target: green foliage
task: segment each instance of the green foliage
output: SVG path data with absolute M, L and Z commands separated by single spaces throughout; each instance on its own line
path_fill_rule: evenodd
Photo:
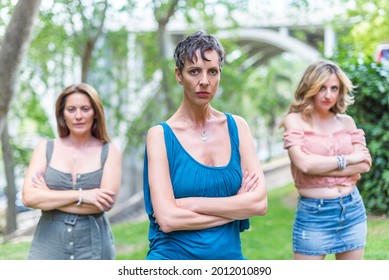
M 389 2 L 377 0 L 370 1 L 364 0 L 356 0 L 353 8 L 349 9 L 344 17 L 348 19 L 335 28 L 338 36 L 338 42 L 336 58 L 340 61 L 344 61 L 349 59 L 349 57 L 359 57 L 363 59 L 367 56 L 367 57 L 375 55 L 378 44 L 389 43 L 389 39 L 388 35 L 389 31 Z M 343 0 L 343 2 L 348 2 L 348 0 Z
M 54 132 L 51 127 L 45 111 L 42 107 L 37 95 L 32 87 L 24 83 L 21 86 L 21 91 L 17 92 L 15 96 L 15 101 L 11 103 L 11 109 L 8 115 L 9 123 L 16 124 L 9 128 L 11 136 L 10 142 L 12 147 L 14 165 L 23 169 L 28 165 L 33 147 L 30 143 L 26 143 L 26 139 L 32 139 L 35 137 L 41 138 L 39 137 L 54 138 Z M 24 174 L 17 174 L 17 176 L 23 177 Z M 23 102 L 18 102 L 18 100 L 23 100 Z
M 355 94 L 355 104 L 350 107 L 349 113 L 354 119 L 357 125 L 364 130 L 368 147 L 373 159 L 373 165 L 369 173 L 363 174 L 359 183 L 366 206 L 368 212 L 376 214 L 389 214 L 389 68 L 381 64 L 376 64 L 370 56 L 363 60 L 349 59 L 342 63 L 342 68 L 346 71 L 355 86 L 357 86 Z
M 349 30 L 344 30 L 348 34 L 347 38 L 351 39 L 351 44 L 348 46 L 352 46 L 355 56 L 362 52 L 372 55 L 375 53 L 377 44 L 384 43 L 389 43 L 389 39 L 388 35 L 389 31 L 389 1 L 373 0 L 355 0 L 355 8 L 348 12 L 349 22 L 353 23 Z

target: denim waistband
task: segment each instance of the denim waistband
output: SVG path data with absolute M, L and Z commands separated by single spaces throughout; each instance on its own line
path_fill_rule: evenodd
M 342 196 L 341 196 L 334 198 L 323 199 L 317 198 L 312 198 L 304 197 L 300 196 L 299 199 L 305 201 L 313 202 L 317 202 L 321 204 L 324 203 L 333 203 L 346 202 L 351 201 L 358 197 L 359 197 L 359 191 L 357 187 L 354 187 L 353 191 L 349 194 Z

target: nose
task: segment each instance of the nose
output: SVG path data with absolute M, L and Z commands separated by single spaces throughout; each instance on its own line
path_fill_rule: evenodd
M 331 89 L 329 88 L 330 89 L 326 89 L 324 95 L 324 97 L 328 99 L 329 97 L 330 99 L 331 93 Z
M 206 73 L 204 73 L 201 77 L 201 78 L 199 82 L 200 86 L 207 86 L 209 83 L 208 77 Z
M 76 119 L 80 119 L 82 117 L 81 112 L 81 110 L 77 109 L 76 112 L 76 116 L 75 114 Z

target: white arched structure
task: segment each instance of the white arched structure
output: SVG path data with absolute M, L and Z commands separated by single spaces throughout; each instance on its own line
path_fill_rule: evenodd
M 249 58 L 246 63 L 245 68 L 257 64 L 263 64 L 273 57 L 279 55 L 284 52 L 289 52 L 294 53 L 299 56 L 304 60 L 311 61 L 321 56 L 321 54 L 314 48 L 301 41 L 298 40 L 288 35 L 284 32 L 278 32 L 268 29 L 236 29 L 232 30 L 223 30 L 219 31 L 214 35 L 219 39 L 227 39 L 236 41 L 247 53 Z

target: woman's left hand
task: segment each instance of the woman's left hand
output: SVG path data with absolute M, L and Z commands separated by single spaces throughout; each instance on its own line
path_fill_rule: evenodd
M 45 179 L 43 174 L 39 172 L 36 172 L 36 176 L 32 178 L 33 186 L 37 188 L 46 189 L 50 189 L 47 186 Z
M 258 185 L 259 176 L 256 172 L 252 172 L 250 175 L 248 171 L 245 171 L 245 172 L 242 179 L 242 183 L 240 188 L 237 193 L 238 194 L 254 191 L 255 189 Z

